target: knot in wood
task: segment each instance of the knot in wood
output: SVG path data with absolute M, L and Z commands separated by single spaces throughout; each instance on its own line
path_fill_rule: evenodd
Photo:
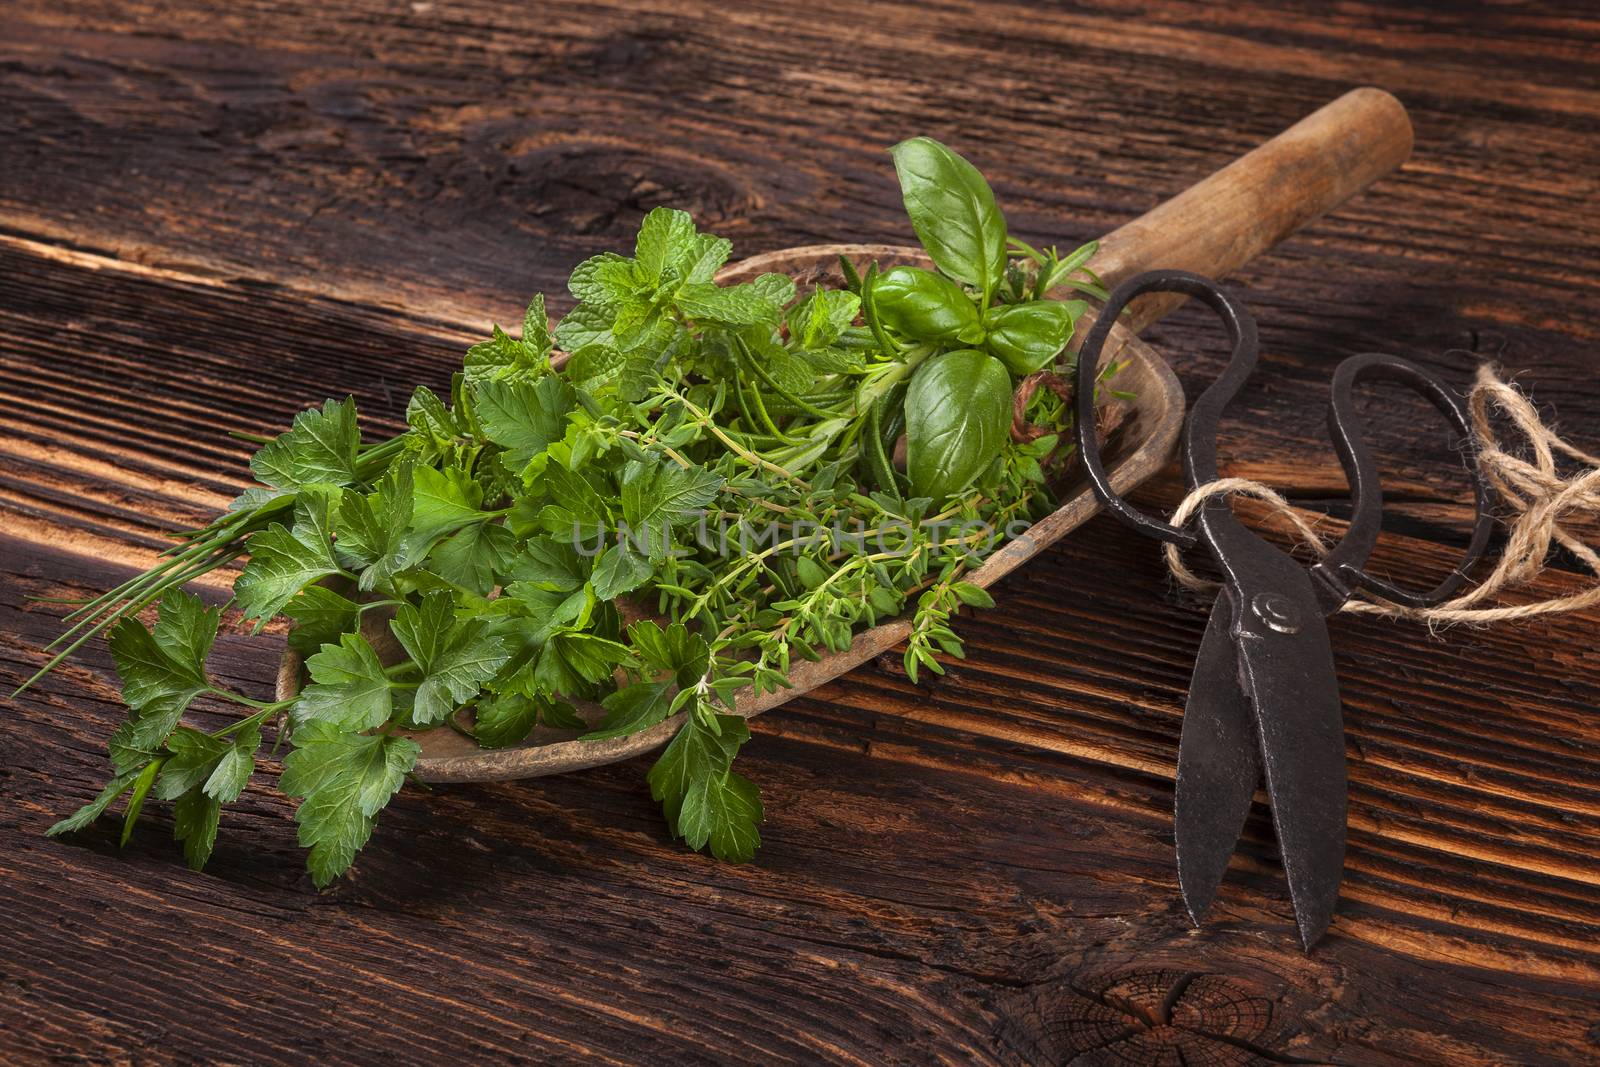
M 1170 1064 L 1176 1067 L 1236 1067 L 1284 1061 L 1263 1043 L 1271 1039 L 1273 1001 L 1224 976 L 1171 969 L 1129 969 L 1070 983 L 1036 987 L 1015 999 L 998 1036 L 1028 1062 L 1078 1065 L 1127 1065 Z

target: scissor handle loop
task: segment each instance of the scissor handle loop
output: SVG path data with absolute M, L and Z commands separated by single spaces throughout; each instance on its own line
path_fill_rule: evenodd
M 1328 431 L 1346 474 L 1352 498 L 1352 518 L 1347 532 L 1322 560 L 1311 568 L 1313 576 L 1345 600 L 1359 587 L 1402 605 L 1419 609 L 1434 606 L 1453 596 L 1469 580 L 1466 572 L 1483 555 L 1494 529 L 1493 492 L 1471 451 L 1474 438 L 1466 406 L 1456 391 L 1427 369 L 1403 358 L 1379 353 L 1364 353 L 1342 360 L 1334 375 L 1328 413 Z M 1447 418 L 1474 488 L 1476 514 L 1467 549 L 1450 575 L 1432 589 L 1419 594 L 1368 573 L 1364 568 L 1381 532 L 1383 504 L 1377 469 L 1364 435 L 1364 425 L 1355 409 L 1354 388 L 1368 380 L 1396 381 L 1426 398 Z
M 1228 331 L 1232 355 L 1223 375 L 1196 401 L 1187 421 L 1184 458 L 1191 485 L 1212 481 L 1217 477 L 1214 432 L 1222 409 L 1254 369 L 1258 349 L 1256 325 L 1248 310 L 1224 288 L 1204 276 L 1181 270 L 1158 270 L 1138 274 L 1119 285 L 1109 295 L 1081 349 L 1076 370 L 1076 403 L 1075 434 L 1078 454 L 1095 495 L 1112 514 L 1137 531 L 1186 550 L 1196 544 L 1196 534 L 1146 514 L 1129 504 L 1113 487 L 1102 460 L 1095 425 L 1095 388 L 1102 351 L 1122 309 L 1134 298 L 1151 292 L 1170 292 L 1196 298 L 1216 313 Z

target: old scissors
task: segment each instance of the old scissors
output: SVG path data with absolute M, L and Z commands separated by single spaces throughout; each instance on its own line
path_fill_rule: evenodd
M 1463 401 L 1435 375 L 1399 357 L 1368 353 L 1344 359 L 1333 376 L 1327 425 L 1350 487 L 1352 516 L 1347 532 L 1321 561 L 1307 567 L 1245 528 L 1220 495 L 1201 504 L 1193 533 L 1141 513 L 1120 497 L 1103 467 L 1094 428 L 1095 382 L 1102 349 L 1120 312 L 1134 297 L 1153 292 L 1179 293 L 1200 300 L 1222 320 L 1233 351 L 1224 373 L 1196 401 L 1187 417 L 1181 446 L 1186 479 L 1191 489 L 1218 479 L 1216 435 L 1219 419 L 1257 365 L 1255 321 L 1237 298 L 1208 278 L 1182 271 L 1154 271 L 1134 277 L 1115 289 L 1084 343 L 1077 366 L 1076 431 L 1080 459 L 1098 498 L 1113 514 L 1142 533 L 1185 548 L 1203 544 L 1222 572 L 1223 584 L 1202 639 L 1183 719 L 1176 781 L 1174 826 L 1180 889 L 1196 925 L 1215 896 L 1243 828 L 1257 782 L 1263 774 L 1300 938 L 1308 951 L 1330 923 L 1342 877 L 1346 834 L 1346 775 L 1342 709 L 1326 620 L 1360 588 L 1400 605 L 1427 608 L 1452 596 L 1467 580 L 1465 572 L 1483 553 L 1493 528 L 1490 490 L 1465 447 L 1472 436 Z M 1354 386 L 1375 379 L 1398 382 L 1425 396 L 1448 420 L 1474 485 L 1477 514 L 1465 556 L 1445 581 L 1423 594 L 1406 591 L 1363 569 L 1381 531 L 1382 499 L 1378 476 L 1354 406 Z

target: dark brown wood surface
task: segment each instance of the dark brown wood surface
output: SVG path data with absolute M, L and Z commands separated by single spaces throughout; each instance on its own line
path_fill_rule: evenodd
M 1245 269 L 1236 281 L 1261 320 L 1265 363 L 1227 427 L 1228 470 L 1270 481 L 1310 507 L 1338 506 L 1344 485 L 1320 424 L 1328 373 L 1343 355 L 1376 347 L 1414 357 L 1464 383 L 1480 352 L 1498 355 L 1567 434 L 1600 443 L 1600 26 L 1589 5 L 1095 3 L 1061 10 L 1030 4 L 600 4 L 3 2 L 0 27 L 0 686 L 31 674 L 60 612 L 29 597 L 94 594 L 149 561 L 170 533 L 208 517 L 244 482 L 246 449 L 225 432 L 270 430 L 326 394 L 355 393 L 375 435 L 393 427 L 411 385 L 444 383 L 464 344 L 593 252 L 619 244 L 651 205 L 684 206 L 749 254 L 811 241 L 907 239 L 885 146 L 919 132 L 949 140 L 991 175 L 1017 233 L 1068 244 L 1115 228 L 1356 84 L 1388 87 L 1411 109 L 1417 148 L 1406 169 Z M 970 657 L 922 688 L 886 660 L 757 720 L 747 760 L 771 813 L 756 864 L 725 867 L 670 842 L 636 762 L 551 780 L 402 792 L 348 878 L 315 893 L 269 764 L 224 824 L 208 871 L 186 871 L 159 803 L 122 851 L 109 822 L 67 841 L 40 834 L 99 788 L 105 740 L 121 715 L 103 645 L 0 711 L 0 1050 L 5 1062 L 522 1062 L 1577 1063 L 1600 1058 L 1600 617 L 1451 632 L 1345 617 L 1332 625 L 1350 736 L 1350 849 L 1340 914 L 1314 953 L 1299 951 L 1266 811 L 1258 805 L 1211 920 L 1197 932 L 1181 910 L 1171 856 L 1172 775 L 1182 705 L 1207 606 L 1171 593 L 1153 546 L 1097 519 L 998 588 L 999 608 L 962 622 Z M 1367 409 L 1385 449 L 1394 511 L 1380 557 L 1395 575 L 1441 574 L 1462 537 L 1464 480 L 1415 402 L 1374 397 Z M 1216 336 L 1197 314 L 1181 312 L 1150 333 L 1193 391 L 1219 369 Z M 219 675 L 265 695 L 281 646 L 234 634 L 222 638 Z M 1180 490 L 1170 475 L 1143 498 L 1170 507 Z M 1581 578 L 1558 568 L 1542 588 L 1570 591 Z

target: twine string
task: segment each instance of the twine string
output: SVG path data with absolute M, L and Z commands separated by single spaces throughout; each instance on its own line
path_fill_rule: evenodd
M 1442 604 L 1422 609 L 1399 605 L 1364 590 L 1341 607 L 1341 611 L 1420 620 L 1433 624 L 1482 624 L 1583 610 L 1600 605 L 1600 552 L 1593 541 L 1600 526 L 1600 459 L 1566 442 L 1544 423 L 1528 398 L 1486 364 L 1479 367 L 1468 400 L 1476 463 L 1491 487 L 1509 509 L 1506 544 L 1494 569 L 1470 590 Z M 1185 496 L 1170 520 L 1174 526 L 1183 527 L 1207 500 L 1220 496 L 1248 496 L 1265 502 L 1273 519 L 1286 523 L 1321 559 L 1331 548 L 1312 523 L 1274 489 L 1248 478 L 1222 478 L 1198 487 Z M 1560 545 L 1592 572 L 1596 582 L 1577 593 L 1518 604 L 1483 605 L 1536 579 L 1555 545 Z M 1169 543 L 1163 547 L 1169 570 L 1180 585 L 1194 591 L 1213 591 L 1219 586 L 1189 570 L 1176 546 Z M 1502 444 L 1492 424 L 1496 410 L 1521 437 L 1526 456 L 1515 454 Z M 1567 477 L 1560 473 L 1558 457 L 1582 468 Z

